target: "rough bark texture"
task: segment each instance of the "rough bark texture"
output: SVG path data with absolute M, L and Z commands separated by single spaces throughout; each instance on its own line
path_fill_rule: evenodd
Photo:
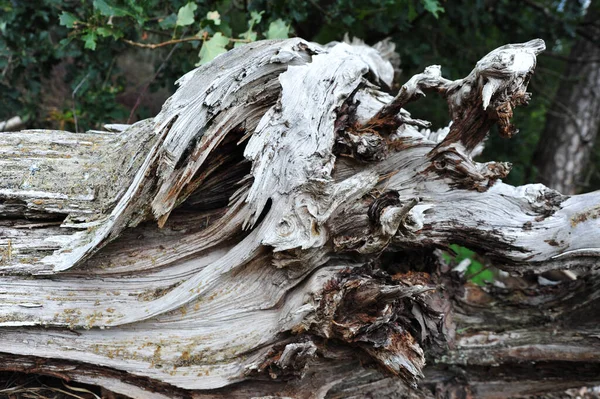
M 575 194 L 589 177 L 589 161 L 600 127 L 600 28 L 597 23 L 600 16 L 598 4 L 591 4 L 582 27 L 587 35 L 578 39 L 570 52 L 569 61 L 557 93 L 546 118 L 546 124 L 534 156 L 534 162 L 537 167 L 540 182 L 565 194 Z
M 540 40 L 500 47 L 483 58 L 466 78 L 452 81 L 443 78 L 437 65 L 411 78 L 394 98 L 380 89 L 394 78 L 389 46 L 339 43 L 322 46 L 299 39 L 253 43 L 231 51 L 180 78 L 178 90 L 156 118 L 128 126 L 110 126 L 111 132 L 72 133 L 34 130 L 0 134 L 0 369 L 53 375 L 94 384 L 137 398 L 191 397 L 216 398 L 267 396 L 307 398 L 464 396 L 499 397 L 599 383 L 598 281 L 593 275 L 553 286 L 539 285 L 536 279 L 506 280 L 484 288 L 469 285 L 438 256 L 452 242 L 475 248 L 508 272 L 519 273 L 571 268 L 592 271 L 600 255 L 600 192 L 568 197 L 538 184 L 515 188 L 503 183 L 511 165 L 502 162 L 474 163 L 489 128 L 496 123 L 507 138 L 517 132 L 510 122 L 514 108 L 530 100 L 526 88 L 544 45 Z M 413 119 L 402 107 L 429 92 L 447 98 L 452 122 L 447 128 L 431 133 L 427 122 Z

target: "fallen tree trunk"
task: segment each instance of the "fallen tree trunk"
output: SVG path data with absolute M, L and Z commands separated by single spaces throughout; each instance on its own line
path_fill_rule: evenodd
M 529 100 L 526 88 L 544 44 L 541 40 L 501 47 L 484 57 L 466 78 L 449 82 L 435 65 L 410 79 L 394 98 L 380 89 L 392 84 L 393 68 L 383 55 L 391 53 L 385 42 L 371 48 L 359 43 L 321 46 L 298 39 L 253 43 L 231 51 L 180 78 L 178 92 L 166 102 L 158 116 L 115 132 L 72 133 L 34 130 L 0 134 L 0 245 L 2 289 L 0 293 L 0 369 L 55 375 L 100 386 L 133 397 L 362 397 L 371 393 L 395 397 L 474 392 L 480 397 L 547 391 L 600 382 L 596 277 L 545 287 L 533 283 L 517 289 L 463 286 L 460 274 L 450 271 L 436 250 L 455 243 L 474 248 L 511 274 L 573 268 L 593 271 L 600 255 L 600 192 L 568 197 L 541 185 L 513 187 L 500 182 L 510 171 L 509 163 L 472 161 L 493 124 L 508 138 L 517 132 L 510 122 L 513 109 Z M 427 122 L 413 119 L 402 107 L 426 92 L 438 93 L 448 100 L 452 124 L 432 133 Z M 537 373 L 533 364 L 542 365 L 549 373 Z

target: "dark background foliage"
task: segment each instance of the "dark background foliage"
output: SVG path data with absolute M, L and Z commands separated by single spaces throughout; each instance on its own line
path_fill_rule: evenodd
M 493 131 L 483 158 L 513 162 L 514 168 L 507 181 L 516 185 L 536 181 L 536 170 L 531 165 L 536 144 L 542 134 L 545 118 L 567 63 L 570 48 L 578 36 L 585 33 L 582 23 L 587 1 L 567 0 L 229 0 L 216 1 L 112 0 L 78 1 L 40 0 L 36 1 L 0 0 L 0 122 L 18 114 L 29 127 L 73 130 L 100 129 L 104 123 L 128 123 L 152 116 L 158 112 L 162 103 L 175 89 L 174 81 L 201 61 L 204 62 L 225 48 L 266 37 L 297 36 L 323 43 L 342 39 L 346 32 L 371 44 L 390 36 L 401 58 L 401 72 L 397 78 L 398 85 L 430 64 L 442 64 L 444 77 L 455 79 L 465 76 L 483 55 L 501 44 L 526 41 L 538 37 L 546 41 L 548 49 L 539 59 L 537 71 L 530 87 L 534 97 L 529 107 L 516 110 L 515 122 L 522 132 L 510 141 L 501 139 Z M 432 121 L 435 128 L 445 126 L 449 120 L 445 105 L 440 98 L 428 98 L 408 108 L 417 117 Z M 149 49 L 141 45 L 183 40 L 190 40 Z

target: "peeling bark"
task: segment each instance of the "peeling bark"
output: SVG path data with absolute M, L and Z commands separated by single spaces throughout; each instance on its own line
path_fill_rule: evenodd
M 483 58 L 466 78 L 453 81 L 443 78 L 437 65 L 407 81 L 395 98 L 380 90 L 394 77 L 389 42 L 371 48 L 359 42 L 322 46 L 299 39 L 252 43 L 229 52 L 180 78 L 178 90 L 156 118 L 102 132 L 75 133 L 35 130 L 0 134 L 0 346 L 3 369 L 52 374 L 97 385 L 134 397 L 348 397 L 374 394 L 395 397 L 423 397 L 459 387 L 490 397 L 493 384 L 510 384 L 513 393 L 532 385 L 511 383 L 501 371 L 489 382 L 482 377 L 482 367 L 502 368 L 533 361 L 557 368 L 566 363 L 581 371 L 580 377 L 548 384 L 553 388 L 596 381 L 589 371 L 599 358 L 595 324 L 569 324 L 569 320 L 588 307 L 594 321 L 595 279 L 532 293 L 533 302 L 509 292 L 464 288 L 435 253 L 455 242 L 476 249 L 507 271 L 520 273 L 572 268 L 592 270 L 600 254 L 600 192 L 568 197 L 538 184 L 514 188 L 501 182 L 511 168 L 506 162 L 473 162 L 490 127 L 497 123 L 503 136 L 518 132 L 509 122 L 514 108 L 530 99 L 526 89 L 544 44 L 541 40 L 500 47 Z M 401 107 L 429 91 L 447 99 L 452 123 L 449 127 L 433 133 Z M 525 309 L 519 318 L 511 317 L 515 308 Z

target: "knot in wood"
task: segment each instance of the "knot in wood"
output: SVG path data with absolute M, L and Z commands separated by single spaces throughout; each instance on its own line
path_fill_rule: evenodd
M 370 206 L 367 213 L 370 221 L 375 225 L 379 225 L 381 216 L 385 208 L 392 206 L 398 206 L 402 205 L 401 201 L 400 201 L 398 192 L 394 191 L 388 191 L 376 198 Z

